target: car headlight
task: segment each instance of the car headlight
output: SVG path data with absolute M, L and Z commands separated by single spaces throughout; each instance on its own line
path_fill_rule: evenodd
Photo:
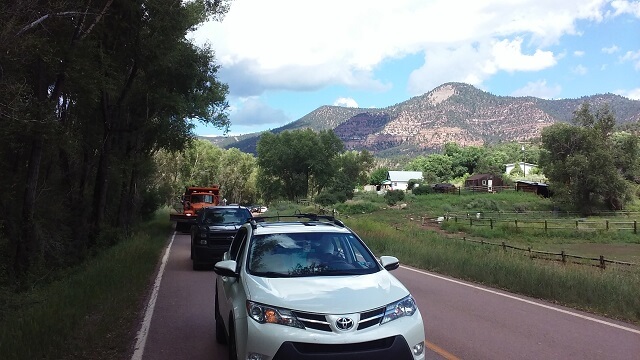
M 413 297 L 410 295 L 396 302 L 387 305 L 384 316 L 381 322 L 383 324 L 397 319 L 403 317 L 408 316 L 412 316 L 417 310 L 417 306 L 415 301 Z
M 264 324 L 266 323 L 277 324 L 304 329 L 304 325 L 300 322 L 290 310 L 270 306 L 257 303 L 251 301 L 247 301 L 246 304 L 248 316 L 259 323 Z

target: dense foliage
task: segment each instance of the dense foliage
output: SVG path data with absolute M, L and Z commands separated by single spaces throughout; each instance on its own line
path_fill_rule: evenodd
M 191 120 L 201 121 L 223 128 L 227 126 L 226 103 L 227 86 L 218 81 L 212 52 L 188 41 L 186 35 L 206 19 L 223 16 L 229 1 L 208 1 L 103 0 L 99 1 L 7 1 L 0 4 L 0 166 L 0 177 L 4 182 L 0 190 L 0 253 L 3 283 L 14 282 L 28 275 L 78 262 L 103 242 L 112 243 L 118 240 L 109 227 L 125 232 L 146 212 L 152 212 L 160 199 L 154 186 L 155 171 L 151 155 L 160 149 L 179 150 L 193 137 Z
M 204 140 L 195 140 L 188 145 L 186 149 L 180 152 L 162 150 L 156 153 L 154 157 L 157 169 L 157 174 L 154 180 L 157 188 L 163 197 L 163 203 L 171 205 L 175 205 L 186 186 L 206 186 L 216 184 L 220 186 L 222 196 L 227 199 L 227 203 L 235 203 L 247 205 L 255 203 L 257 199 L 257 194 L 255 186 L 255 178 L 257 174 L 256 160 L 253 155 L 241 152 L 234 148 L 227 150 L 222 149 Z
M 544 129 L 542 136 L 543 150 L 540 159 L 540 164 L 549 181 L 554 194 L 553 198 L 555 202 L 563 206 L 589 214 L 599 209 L 620 210 L 633 198 L 632 185 L 640 170 L 638 157 L 639 149 L 637 136 L 626 133 L 614 133 L 615 118 L 608 106 L 599 107 L 594 114 L 586 103 L 575 113 L 573 124 L 557 124 Z
M 341 141 L 332 131 L 328 130 L 317 133 L 310 129 L 305 130 L 285 131 L 279 134 L 265 133 L 257 144 L 257 161 L 260 171 L 258 178 L 258 187 L 266 202 L 281 197 L 290 200 L 309 197 L 314 197 L 330 186 L 336 186 L 335 176 L 340 171 L 349 171 L 359 175 L 360 171 L 351 169 L 350 159 L 344 156 L 344 146 Z

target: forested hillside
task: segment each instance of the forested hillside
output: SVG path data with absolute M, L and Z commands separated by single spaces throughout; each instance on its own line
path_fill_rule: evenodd
M 554 123 L 570 121 L 579 107 L 585 102 L 596 108 L 606 104 L 612 109 L 619 126 L 640 121 L 640 101 L 632 100 L 613 94 L 603 94 L 574 99 L 547 100 L 531 97 L 496 96 L 467 84 L 457 83 L 446 83 L 425 94 L 414 97 L 404 102 L 380 109 L 366 109 L 323 106 L 311 112 L 298 120 L 272 131 L 276 133 L 286 130 L 309 128 L 314 130 L 333 129 L 343 141 L 347 149 L 367 150 L 379 157 L 391 157 L 401 154 L 420 154 L 440 151 L 445 143 L 454 142 L 463 146 L 518 141 L 529 141 L 540 136 L 542 129 Z M 218 140 L 210 140 L 227 147 L 236 147 L 246 152 L 254 153 L 259 134 L 245 135 L 239 142 L 229 138 L 222 143 Z

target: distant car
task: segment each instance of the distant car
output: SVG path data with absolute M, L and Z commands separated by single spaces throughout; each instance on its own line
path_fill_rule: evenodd
M 240 206 L 214 206 L 204 208 L 199 212 L 195 223 L 191 228 L 191 257 L 193 269 L 198 270 L 211 266 L 221 259 L 223 254 L 228 250 L 234 236 L 241 225 L 247 221 L 252 216 L 248 208 Z
M 389 271 L 398 268 L 399 260 L 391 256 L 375 257 L 360 238 L 340 221 L 332 217 L 309 214 L 295 214 L 295 221 L 259 221 L 272 219 L 267 217 L 255 217 L 240 228 L 222 262 L 215 263 L 216 283 L 214 310 L 216 322 L 216 340 L 221 343 L 229 343 L 229 359 L 266 359 L 271 360 L 294 359 L 370 359 L 417 360 L 425 359 L 425 342 L 423 321 L 415 301 L 409 292 Z

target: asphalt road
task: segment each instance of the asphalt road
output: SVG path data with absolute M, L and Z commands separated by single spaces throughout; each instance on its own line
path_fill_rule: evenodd
M 414 269 L 403 267 L 393 272 L 409 289 L 416 299 L 424 319 L 427 345 L 427 359 L 580 359 L 619 359 L 640 360 L 640 327 L 527 298 Z M 218 345 L 215 340 L 215 323 L 213 311 L 215 284 L 214 271 L 193 271 L 189 257 L 189 235 L 177 233 L 173 240 L 165 265 L 161 267 L 161 278 L 156 282 L 157 297 L 153 297 L 140 333 L 132 360 L 224 359 L 228 357 L 226 346 Z

